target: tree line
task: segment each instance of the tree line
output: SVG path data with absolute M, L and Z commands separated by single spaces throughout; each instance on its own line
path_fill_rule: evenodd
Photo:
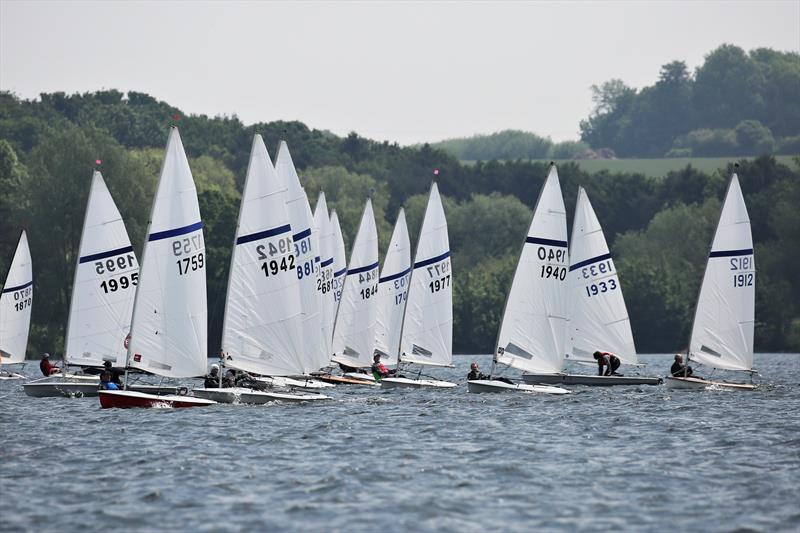
M 426 145 L 411 148 L 363 138 L 354 133 L 342 138 L 292 121 L 243 125 L 238 118 L 183 114 L 180 109 L 143 94 L 105 91 L 77 95 L 47 94 L 36 100 L 22 100 L 9 93 L 0 93 L 0 213 L 0 277 L 6 273 L 21 228 L 27 228 L 32 250 L 36 290 L 29 353 L 62 351 L 73 274 L 91 175 L 96 159 L 123 217 L 136 250 L 140 252 L 169 125 L 178 123 L 197 186 L 205 229 L 209 303 L 209 354 L 219 349 L 227 276 L 242 187 L 253 133 L 260 132 L 273 151 L 281 138 L 287 141 L 313 206 L 320 189 L 339 214 L 348 246 L 352 243 L 365 198 L 372 197 L 383 254 L 400 206 L 405 206 L 413 241 L 419 228 L 431 180 L 438 180 L 448 218 L 454 275 L 455 350 L 460 353 L 490 353 L 518 253 L 547 170 L 546 163 L 511 161 L 462 165 L 454 156 Z M 729 167 L 707 175 L 689 167 L 656 180 L 640 174 L 585 173 L 574 163 L 561 164 L 559 171 L 570 223 L 579 184 L 586 188 L 616 259 L 639 351 L 667 351 L 686 347 L 692 311 L 722 197 L 734 161 Z M 758 270 L 756 344 L 759 350 L 800 350 L 800 284 L 793 265 L 800 252 L 800 161 L 788 167 L 767 156 L 743 164 L 739 173 L 752 220 Z

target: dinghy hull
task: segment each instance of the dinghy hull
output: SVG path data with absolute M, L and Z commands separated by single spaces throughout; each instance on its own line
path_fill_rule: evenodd
M 261 391 L 240 387 L 234 387 L 232 388 L 212 389 L 201 388 L 193 389 L 193 393 L 195 397 L 207 399 L 218 403 L 241 404 L 253 404 L 258 405 L 265 404 L 277 401 L 288 402 L 309 402 L 314 401 L 329 400 L 331 397 L 320 394 L 312 393 L 273 392 Z
M 529 384 L 548 384 L 571 385 L 600 386 L 637 385 L 657 385 L 663 382 L 662 378 L 658 377 L 632 376 L 604 376 L 577 374 L 534 374 L 526 373 L 521 376 L 525 382 Z
M 113 391 L 99 390 L 100 403 L 102 408 L 174 408 L 197 407 L 213 405 L 218 403 L 210 400 L 190 396 L 170 395 L 157 395 L 140 392 L 130 391 Z
M 453 388 L 457 386 L 457 384 L 451 382 L 438 380 L 426 379 L 415 379 L 390 377 L 381 379 L 379 383 L 382 388 L 390 389 L 399 388 Z
M 23 386 L 25 392 L 28 396 L 35 397 L 93 397 L 98 395 L 99 381 L 99 376 L 87 376 L 68 374 L 65 376 L 59 374 L 26 383 Z
M 753 390 L 757 387 L 753 384 L 718 382 L 698 378 L 688 377 L 665 377 L 665 383 L 666 387 L 672 389 L 697 390 L 701 390 L 709 388 L 716 388 L 732 390 Z
M 271 376 L 255 377 L 257 381 L 265 383 L 269 386 L 282 387 L 289 387 L 297 389 L 315 389 L 330 388 L 336 386 L 331 383 L 327 383 L 315 378 L 298 378 Z
M 558 387 L 543 385 L 517 384 L 510 384 L 505 382 L 494 380 L 470 380 L 468 383 L 468 391 L 471 393 L 495 393 L 514 392 L 531 393 L 554 394 L 560 395 L 567 394 L 571 394 L 571 391 Z
M 0 380 L 10 380 L 25 379 L 25 376 L 21 374 L 10 372 L 0 371 Z
M 336 385 L 340 384 L 368 386 L 374 386 L 378 384 L 374 381 L 369 381 L 362 379 L 357 379 L 329 374 L 315 375 L 315 379 L 328 383 Z

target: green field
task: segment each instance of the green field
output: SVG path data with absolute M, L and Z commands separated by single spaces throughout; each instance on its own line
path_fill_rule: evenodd
M 585 172 L 594 173 L 605 170 L 615 173 L 639 173 L 654 177 L 662 177 L 670 171 L 683 169 L 690 164 L 695 168 L 705 173 L 712 173 L 719 169 L 724 169 L 729 163 L 752 158 L 722 157 L 709 158 L 691 157 L 686 158 L 634 159 L 604 159 L 582 160 L 555 160 L 560 164 L 571 162 L 578 164 Z M 792 167 L 796 165 L 794 160 L 797 156 L 783 156 L 774 156 L 780 163 Z M 463 164 L 473 164 L 476 162 L 464 160 Z

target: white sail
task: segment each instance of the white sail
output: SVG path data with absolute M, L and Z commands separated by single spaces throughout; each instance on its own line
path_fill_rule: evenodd
M 421 228 L 414 261 L 402 330 L 400 361 L 429 365 L 446 366 L 452 365 L 452 334 L 453 322 L 452 299 L 452 276 L 447 223 L 437 185 L 433 183 Z
M 375 330 L 377 315 L 377 294 L 379 277 L 378 244 L 377 231 L 371 201 L 367 199 L 356 238 L 352 250 L 335 325 L 332 345 L 334 361 L 353 367 L 362 367 L 371 365 L 375 346 Z
M 321 328 L 323 336 L 323 356 L 320 360 L 320 367 L 327 366 L 330 361 L 332 343 L 333 327 L 335 319 L 336 303 L 332 295 L 334 284 L 333 229 L 331 224 L 324 192 L 320 192 L 314 212 L 314 224 L 319 236 L 319 267 L 317 275 L 317 289 L 319 293 L 321 309 Z
M 566 359 L 592 362 L 594 351 L 611 352 L 618 356 L 623 364 L 634 364 L 638 362 L 629 319 L 618 275 L 601 227 L 585 191 L 581 186 L 578 193 L 569 253 L 570 264 L 568 281 L 570 300 L 570 337 L 568 342 Z
M 9 268 L 0 298 L 0 364 L 24 363 L 28 339 L 33 297 L 33 286 L 31 257 L 26 232 L 22 231 L 16 250 Z
M 133 305 L 139 274 L 139 266 L 122 218 L 100 173 L 95 171 L 93 175 L 87 205 L 74 280 L 67 332 L 65 353 L 67 362 L 74 365 L 99 366 L 108 361 L 117 366 L 125 366 L 127 351 L 126 337 L 130 333 Z
M 292 230 L 297 264 L 296 269 L 299 286 L 302 315 L 302 342 L 296 343 L 300 351 L 298 355 L 305 373 L 319 370 L 324 351 L 323 337 L 321 327 L 321 299 L 316 287 L 316 261 L 317 253 L 314 247 L 316 237 L 312 235 L 313 218 L 307 197 L 300 183 L 286 143 L 281 141 L 276 161 L 276 168 L 279 178 L 288 189 L 287 210 Z
M 749 218 L 737 175 L 733 174 L 727 192 L 709 255 L 696 309 L 690 345 L 690 359 L 715 368 L 733 370 L 751 370 L 753 363 L 755 290 L 755 268 L 752 238 Z
M 567 329 L 568 298 L 567 281 L 568 260 L 566 214 L 556 169 L 553 165 L 539 195 L 525 242 L 524 242 L 507 300 L 498 338 L 495 357 L 496 361 L 528 372 L 557 373 L 563 370 Z
M 345 246 L 341 229 L 337 213 L 335 210 L 331 212 L 331 223 L 332 237 L 331 246 L 333 261 L 333 282 L 332 291 L 330 295 L 334 302 L 334 323 L 341 301 L 342 291 L 344 286 L 344 282 L 347 272 L 347 263 Z
M 226 355 L 226 365 L 241 370 L 267 375 L 280 376 L 300 374 L 303 370 L 296 345 L 300 339 L 302 319 L 292 231 L 286 207 L 287 188 L 278 177 L 260 135 L 255 135 L 245 182 L 232 256 L 222 335 L 222 348 Z
M 135 299 L 128 355 L 129 366 L 167 377 L 191 377 L 205 374 L 207 366 L 207 310 L 205 252 L 203 233 L 195 185 L 177 128 L 171 129 L 157 186 L 141 263 L 139 282 Z
M 376 350 L 381 353 L 382 359 L 386 364 L 393 365 L 397 364 L 398 359 L 403 318 L 406 304 L 411 273 L 411 266 L 410 243 L 404 211 L 401 207 L 385 257 L 379 280 L 378 297 L 378 309 L 376 329 Z

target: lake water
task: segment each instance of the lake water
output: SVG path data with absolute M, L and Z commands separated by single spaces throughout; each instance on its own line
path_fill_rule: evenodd
M 768 354 L 755 356 L 762 387 L 754 392 L 668 390 L 663 387 L 576 388 L 572 396 L 467 394 L 464 377 L 473 358 L 488 370 L 490 356 L 455 357 L 456 368 L 429 372 L 459 382 L 457 390 L 385 390 L 338 386 L 323 405 L 218 406 L 183 410 L 100 410 L 98 398 L 29 399 L 18 382 L 0 382 L 0 531 L 152 530 L 237 531 L 243 530 L 392 531 L 668 530 L 723 531 L 744 528 L 766 531 L 800 529 L 800 356 Z M 665 375 L 671 356 L 642 356 L 652 374 Z M 24 372 L 33 376 L 37 365 L 29 363 Z

